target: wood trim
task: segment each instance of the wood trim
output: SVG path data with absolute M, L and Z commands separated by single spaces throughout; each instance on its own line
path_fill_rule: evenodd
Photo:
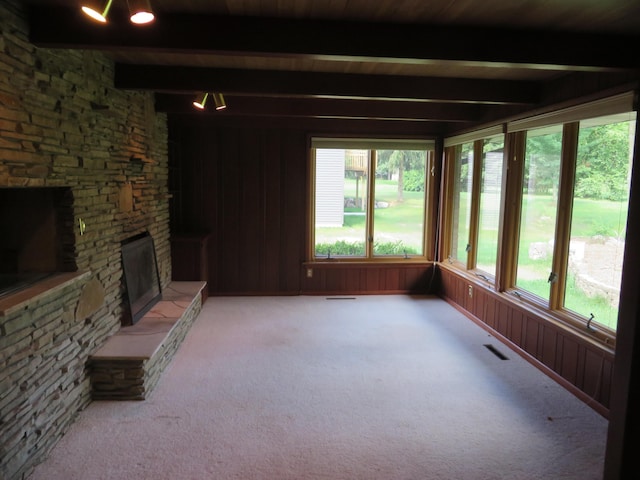
M 316 162 L 315 157 L 315 150 L 310 147 L 311 137 L 307 139 L 308 146 L 307 151 L 307 159 L 309 167 L 307 174 L 307 196 L 306 200 L 307 204 L 307 226 L 305 248 L 305 260 L 311 260 L 314 258 L 315 251 L 315 200 L 316 196 L 315 181 Z
M 365 249 L 365 256 L 370 260 L 374 258 L 373 251 L 375 235 L 374 209 L 375 197 L 375 170 L 374 166 L 376 166 L 376 150 L 370 147 L 368 150 L 368 169 L 366 177 L 366 190 L 367 194 L 366 201 Z
M 519 225 L 521 212 L 524 157 L 526 140 L 526 132 L 507 134 L 505 141 L 505 150 L 502 185 L 503 193 L 503 202 L 501 206 L 501 221 L 499 227 L 498 250 L 502 254 L 498 255 L 496 270 L 496 289 L 501 292 L 515 286 L 519 237 Z
M 473 153 L 474 157 L 472 177 L 472 185 L 470 209 L 469 232 L 468 244 L 472 247 L 467 254 L 467 270 L 473 270 L 476 266 L 478 245 L 479 227 L 480 189 L 481 190 L 482 171 L 483 159 L 483 140 L 475 140 L 473 146 Z
M 425 197 L 425 213 L 424 228 L 425 232 L 424 251 L 427 260 L 431 261 L 435 261 L 437 253 L 437 243 L 439 240 L 439 217 L 438 219 L 440 191 L 442 171 L 442 163 L 435 160 L 442 157 L 442 153 L 441 142 L 437 142 L 434 151 L 427 151 L 427 169 L 425 183 L 426 194 Z
M 552 310 L 559 310 L 563 308 L 567 275 L 571 232 L 571 224 L 576 164 L 576 159 L 578 144 L 579 122 L 564 124 L 562 135 L 562 163 L 559 184 L 559 194 L 556 220 L 555 243 L 552 267 L 558 279 L 551 285 L 549 305 Z
M 451 229 L 453 218 L 453 196 L 454 190 L 453 186 L 455 171 L 456 147 L 444 147 L 443 159 L 444 163 L 442 170 L 441 189 L 440 201 L 441 213 L 439 232 L 440 236 L 439 240 L 440 246 L 438 261 L 443 262 L 447 261 L 451 254 L 452 246 Z

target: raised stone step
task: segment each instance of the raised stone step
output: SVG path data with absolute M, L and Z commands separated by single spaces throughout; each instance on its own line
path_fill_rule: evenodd
M 145 400 L 157 383 L 161 374 L 173 357 L 200 311 L 202 306 L 202 292 L 207 282 L 171 282 L 162 294 L 162 299 L 145 316 L 132 326 L 123 327 L 89 358 L 93 400 Z

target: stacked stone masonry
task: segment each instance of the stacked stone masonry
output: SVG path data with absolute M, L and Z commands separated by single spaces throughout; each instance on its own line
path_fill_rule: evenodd
M 172 359 L 201 309 L 204 282 L 172 282 L 163 293 L 163 299 L 135 325 L 124 327 L 107 341 L 105 345 L 90 357 L 92 397 L 97 400 L 144 400 L 152 392 L 165 368 Z
M 107 56 L 97 52 L 37 48 L 29 40 L 26 3 L 18 0 L 0 0 L 0 187 L 70 187 L 72 191 L 74 225 L 81 218 L 87 226 L 83 236 L 75 229 L 75 263 L 81 276 L 52 293 L 0 316 L 0 479 L 11 480 L 26 478 L 35 464 L 41 462 L 91 398 L 88 358 L 121 328 L 124 306 L 120 243 L 127 238 L 147 230 L 154 239 L 161 285 L 166 287 L 171 279 L 166 115 L 155 113 L 153 94 L 146 92 L 117 90 L 113 84 L 114 64 Z M 83 294 L 89 288 L 99 295 L 99 302 L 84 305 Z

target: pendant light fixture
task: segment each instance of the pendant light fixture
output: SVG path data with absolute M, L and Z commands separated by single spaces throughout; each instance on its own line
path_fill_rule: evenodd
M 138 25 L 142 25 L 150 23 L 154 21 L 155 17 L 150 4 L 150 0 L 127 0 L 128 5 L 130 14 L 130 18 L 131 22 Z
M 81 8 L 83 12 L 91 18 L 101 23 L 106 23 L 108 14 L 112 4 L 112 0 L 108 0 L 104 1 L 100 0 L 85 0 L 85 1 Z

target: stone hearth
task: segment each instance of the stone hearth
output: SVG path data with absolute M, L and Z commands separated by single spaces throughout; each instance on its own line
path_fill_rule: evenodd
M 162 372 L 173 357 L 200 311 L 202 304 L 202 292 L 207 282 L 172 282 L 163 292 L 162 299 L 134 325 L 123 327 L 89 358 L 91 372 L 92 398 L 96 400 L 145 400 L 156 385 Z

